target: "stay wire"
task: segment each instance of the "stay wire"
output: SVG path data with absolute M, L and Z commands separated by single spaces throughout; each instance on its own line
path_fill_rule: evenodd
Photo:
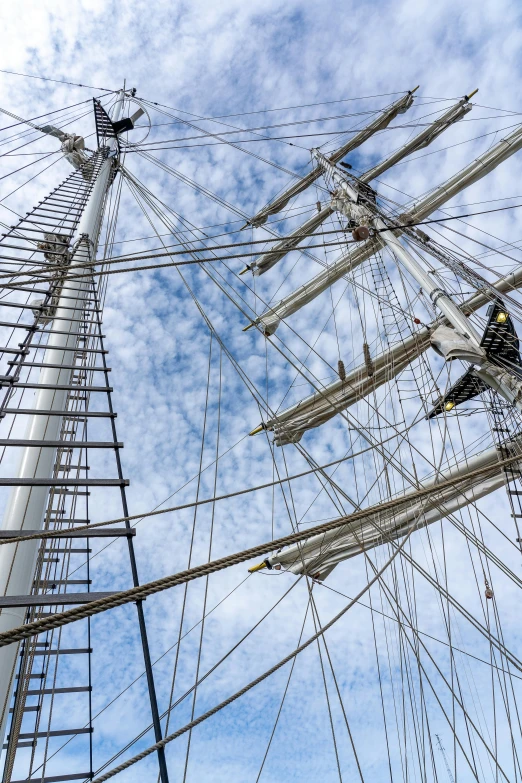
M 273 726 L 267 745 L 255 783 L 259 783 L 275 734 L 281 715 L 291 681 L 297 657 L 295 657 L 292 662 L 286 683 Z M 304 632 L 306 621 L 310 607 L 310 600 L 309 598 L 307 605 L 297 644 L 298 648 L 300 646 Z
M 200 448 L 199 465 L 198 475 L 196 487 L 196 504 L 199 498 L 206 433 L 211 371 L 213 334 L 210 331 L 207 376 L 203 420 Z M 188 582 L 184 587 L 177 645 L 169 698 L 169 708 L 172 703 L 177 675 L 181 644 L 181 637 L 186 608 L 188 589 Z M 193 516 L 187 568 L 191 566 L 196 527 L 198 506 L 195 504 Z M 164 734 L 168 733 L 170 714 L 169 710 Z
M 79 279 L 89 276 L 102 276 L 126 272 L 133 272 L 206 263 L 211 263 L 224 260 L 230 261 L 258 255 L 256 252 L 231 255 L 220 256 L 154 265 L 141 266 L 118 270 L 105 270 L 98 272 L 87 272 L 83 274 L 71 274 L 71 279 Z M 217 245 L 216 248 L 208 248 L 204 247 L 177 251 L 167 251 L 155 254 L 144 254 L 137 256 L 130 256 L 102 259 L 97 262 L 106 264 L 121 263 L 145 259 L 188 254 L 194 252 L 203 252 L 221 248 Z M 409 224 L 409 227 L 444 223 L 451 220 L 459 220 L 464 217 L 475 216 L 508 210 L 522 207 L 522 203 L 510 206 L 463 215 L 420 221 L 416 223 Z M 46 279 L 47 275 L 21 271 L 17 273 L 10 272 L 2 275 L 0 277 L 30 277 L 36 279 Z M 341 240 L 332 242 L 308 246 L 312 248 L 322 248 L 350 244 L 358 244 L 357 242 L 348 240 Z M 391 225 L 376 232 L 405 228 L 401 225 Z M 86 266 L 82 265 L 71 265 L 72 269 Z M 238 245 L 229 245 L 233 247 L 252 243 L 238 243 Z M 334 230 L 322 233 L 339 233 Z M 46 266 L 50 273 L 55 270 Z M 270 240 L 260 240 L 265 242 Z
M 203 722 L 217 713 L 265 680 L 310 646 L 318 638 L 323 635 L 354 606 L 379 578 L 403 549 L 410 537 L 416 526 L 416 520 L 414 520 L 407 531 L 404 540 L 385 564 L 370 581 L 360 590 L 355 599 L 351 601 L 327 623 L 305 642 L 276 664 L 228 698 L 165 738 L 159 743 L 150 747 L 101 776 L 94 779 L 91 783 L 102 783 L 122 771 L 128 768 L 157 750 L 156 746 L 163 747 L 196 726 Z
M 200 686 L 211 674 L 219 668 L 223 662 L 229 658 L 232 654 L 264 621 L 282 602 L 297 585 L 300 581 L 300 576 L 267 611 L 262 616 L 221 658 L 201 677 L 199 681 L 192 686 L 172 704 L 170 708 L 162 713 L 161 717 L 162 719 L 183 702 L 186 698 L 192 694 L 195 688 Z M 98 774 L 133 745 L 145 736 L 152 729 L 152 723 L 138 735 L 115 754 L 97 770 L 96 774 Z
M 76 83 L 65 80 L 56 79 L 44 76 L 27 74 L 4 69 L 0 69 L 0 73 L 1 73 L 45 81 L 50 82 L 91 89 L 100 90 L 107 93 L 116 93 L 120 90 L 113 90 L 109 88 L 101 87 L 97 87 L 90 85 L 80 83 Z
M 194 719 L 197 695 L 197 684 L 199 679 L 205 624 L 205 616 L 208 597 L 209 579 L 209 574 L 205 579 L 204 595 L 198 652 L 194 687 L 191 710 L 191 720 Z M 217 408 L 217 424 L 215 462 L 213 495 L 216 496 L 219 464 L 219 452 L 221 425 L 221 402 L 222 380 L 222 351 L 220 347 L 219 359 L 218 399 Z M 215 516 L 215 502 L 212 505 L 207 562 L 211 561 L 214 528 Z M 187 743 L 186 756 L 183 778 L 183 783 L 185 783 L 187 775 L 192 734 L 192 731 L 189 731 Z M 168 733 L 167 727 L 164 734 Z M 167 720 L 170 716 L 170 712 Z

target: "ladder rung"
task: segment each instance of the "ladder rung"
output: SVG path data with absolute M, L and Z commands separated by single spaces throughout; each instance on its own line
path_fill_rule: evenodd
M 12 376 L 0 376 L 0 389 L 3 384 L 7 384 L 13 388 L 32 389 L 38 389 L 57 390 L 70 391 L 95 392 L 103 392 L 108 393 L 113 392 L 113 387 L 103 386 L 82 386 L 78 384 L 48 384 L 36 382 L 25 382 L 13 381 Z
M 64 446 L 71 449 L 86 449 L 123 448 L 123 442 L 118 442 L 76 441 L 61 440 L 57 441 L 34 440 L 16 439 L 0 439 L 0 447 L 8 446 L 27 447 L 60 447 Z
M 66 530 L 68 529 L 53 531 L 53 538 L 67 539 L 72 538 L 116 537 L 136 536 L 136 528 L 132 527 L 100 527 L 80 531 Z M 21 530 L 0 530 L 0 538 L 5 539 L 18 537 L 35 533 L 40 533 L 45 531 L 30 529 L 23 529 Z
M 81 215 L 81 210 L 73 208 L 69 208 L 67 209 L 63 208 L 53 209 L 43 206 L 37 206 L 32 214 L 37 216 L 37 210 L 40 210 L 44 212 L 48 212 L 60 214 L 70 214 L 75 213 Z
M 8 365 L 28 367 L 50 368 L 55 369 L 84 370 L 87 372 L 97 371 L 98 372 L 111 372 L 111 368 L 108 368 L 96 366 L 86 366 L 74 364 L 65 365 L 61 364 L 57 364 L 36 362 L 25 362 L 21 363 L 16 361 L 7 361 Z
M 91 548 L 77 547 L 79 548 L 68 547 L 56 548 L 52 547 L 54 548 L 44 550 L 47 552 L 58 553 L 80 553 L 84 554 L 93 552 Z
M 91 493 L 88 491 L 76 491 L 65 489 L 54 489 L 53 491 L 54 495 L 67 495 L 72 497 L 83 496 L 89 496 Z
M 36 212 L 31 213 L 33 217 L 41 217 L 43 220 L 48 218 L 51 220 L 53 219 L 52 215 L 41 215 Z M 58 222 L 66 222 L 75 223 L 78 218 L 70 218 L 60 217 Z M 32 221 L 25 219 L 21 222 L 29 222 L 34 224 L 51 225 L 42 222 L 42 220 Z M 67 211 L 51 210 L 46 211 L 61 214 L 69 214 Z
M 0 321 L 0 326 L 16 329 L 24 329 L 30 332 L 34 327 L 28 325 L 15 322 Z M 15 362 L 8 362 L 8 364 L 18 364 Z
M 38 229 L 24 226 L 18 230 L 25 232 L 29 232 L 41 234 L 46 233 L 60 233 L 68 236 L 72 239 L 72 235 L 66 231 L 61 231 L 59 226 L 52 226 L 52 224 L 42 224 L 48 227 L 52 227 L 50 231 L 49 228 L 43 229 Z M 25 222 L 34 223 L 38 224 L 38 221 L 22 221 Z M 17 236 L 18 239 L 23 239 L 23 236 Z M 17 226 L 11 226 L 11 228 L 17 228 Z
M 39 306 L 37 307 L 33 305 L 16 302 L 11 302 L 3 300 L 0 305 L 2 307 L 11 307 L 21 309 L 28 309 L 32 310 L 35 309 L 42 310 L 46 308 L 43 306 Z M 64 316 L 55 316 L 52 321 L 66 321 L 69 323 L 83 323 L 85 319 L 81 318 L 71 318 Z M 60 309 L 76 310 L 76 308 L 68 307 L 64 307 Z M 7 288 L 10 286 L 5 286 L 3 287 Z M 23 288 L 18 290 L 24 290 Z
M 93 775 L 91 772 L 86 772 L 82 773 L 73 773 L 66 775 L 57 775 L 40 777 L 32 779 L 38 783 L 67 783 L 68 781 L 92 779 Z M 12 781 L 10 783 L 27 783 L 27 780 Z
M 53 349 L 62 351 L 67 352 L 73 352 L 79 354 L 87 353 L 108 354 L 110 351 L 103 349 L 84 348 L 74 347 L 61 347 L 49 346 L 46 344 L 30 343 L 25 346 L 25 348 L 48 349 Z M 65 308 L 68 309 L 75 309 L 73 308 Z M 3 350 L 5 351 L 5 349 L 0 349 L 0 351 Z M 10 352 L 16 352 L 15 350 Z
M 46 674 L 42 673 L 38 673 L 36 674 L 28 674 L 22 675 L 22 679 L 44 679 Z M 16 674 L 16 679 L 20 679 L 20 675 Z
M 20 740 L 34 740 L 47 738 L 49 736 L 67 736 L 81 734 L 89 734 L 93 732 L 93 727 L 85 727 L 87 728 L 54 730 L 39 732 L 20 733 L 18 736 Z M 4 744 L 3 749 L 7 748 L 7 744 Z M 9 739 L 9 734 L 6 738 Z
M 16 748 L 19 749 L 19 748 L 34 747 L 36 743 L 34 741 L 32 742 L 21 742 L 17 743 Z M 8 746 L 6 742 L 5 744 L 4 742 L 3 749 L 7 749 Z
M 93 652 L 93 648 L 69 648 L 71 649 L 47 650 L 37 650 L 32 652 L 32 655 L 60 655 L 83 654 L 89 654 Z
M 128 486 L 130 482 L 126 479 L 67 478 L 13 478 L 0 478 L 0 487 L 5 486 L 24 486 L 28 487 L 33 486 L 51 487 L 56 486 L 120 486 Z
M 16 348 L 12 348 L 5 346 L 1 347 L 0 348 L 0 353 L 21 354 L 27 355 L 29 352 L 27 348 L 28 347 L 23 348 L 19 347 L 15 349 Z
M 40 706 L 38 705 L 34 705 L 30 706 L 24 706 L 23 711 L 24 712 L 36 712 L 40 710 Z M 12 713 L 14 712 L 14 708 L 10 708 L 9 712 Z
M 71 524 L 71 523 L 79 525 L 80 524 L 89 524 L 91 519 L 79 519 L 67 518 L 49 517 L 49 521 L 56 523 L 62 523 Z M 56 511 L 55 509 L 54 513 L 64 513 L 66 512 Z
M 37 690 L 39 689 L 32 689 L 27 691 L 27 696 L 49 695 L 56 694 L 65 693 L 88 692 L 92 692 L 92 686 L 73 686 L 71 687 L 47 688 Z
M 35 581 L 35 586 L 38 586 L 40 588 L 48 589 L 53 587 L 57 585 L 85 585 L 92 584 L 92 580 L 88 579 L 47 579 Z
M 21 415 L 19 414 L 30 415 L 62 416 L 70 419 L 74 419 L 77 417 L 75 416 L 84 417 L 116 418 L 118 413 L 113 413 L 101 411 L 79 411 L 76 415 L 73 411 L 67 410 L 55 410 L 37 409 L 15 408 L 7 408 L 3 410 L 4 415 L 10 414 Z
M 36 595 L 16 596 L 4 596 L 0 597 L 0 608 L 24 607 L 58 605 L 67 605 L 86 604 L 98 599 L 114 595 L 115 592 L 84 592 L 80 593 L 67 593 Z M 37 678 L 41 675 L 33 675 Z

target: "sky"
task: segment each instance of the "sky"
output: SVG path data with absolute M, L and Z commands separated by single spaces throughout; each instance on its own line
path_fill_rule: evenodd
M 123 166 L 167 206 L 175 230 L 202 229 L 219 244 L 290 182 L 289 172 L 309 171 L 312 145 L 330 152 L 344 136 L 330 135 L 363 125 L 367 116 L 420 84 L 413 109 L 395 122 L 397 130 L 377 135 L 348 158 L 355 172 L 362 172 L 410 138 L 418 126 L 478 87 L 473 111 L 416 159 L 394 169 L 376 188 L 391 209 L 410 202 L 490 148 L 519 121 L 521 108 L 520 7 L 514 2 L 354 2 L 171 2 L 20 2 L 0 8 L 3 42 L 0 58 L 0 109 L 28 119 L 101 96 L 108 106 L 122 84 L 151 104 L 129 142 L 148 141 L 184 139 L 152 154 L 179 174 L 174 176 L 130 149 Z M 238 277 L 222 265 L 118 274 L 108 278 L 103 327 L 109 354 L 114 402 L 131 514 L 195 500 L 201 460 L 200 499 L 260 484 L 307 469 L 308 463 L 297 447 L 277 451 L 274 468 L 270 438 L 246 436 L 262 420 L 259 408 L 236 370 L 238 366 L 275 410 L 303 398 L 312 388 L 288 361 L 289 352 L 323 383 L 333 379 L 338 357 L 350 368 L 360 363 L 362 341 L 379 347 L 392 310 L 375 310 L 360 286 L 374 286 L 382 267 L 369 265 L 296 314 L 269 343 L 257 331 L 241 332 L 249 318 L 320 271 L 316 261 L 295 253 L 262 278 Z M 408 778 L 398 741 L 402 691 L 419 678 L 393 618 L 384 623 L 368 606 L 390 614 L 390 605 L 378 590 L 364 597 L 326 636 L 327 648 L 313 645 L 298 657 L 260 779 L 260 769 L 290 673 L 289 665 L 192 733 L 187 781 L 357 780 L 358 773 L 348 723 L 364 780 L 391 780 L 385 733 L 389 732 L 394 781 Z M 198 692 L 195 715 L 214 706 L 283 657 L 314 630 L 306 581 L 285 573 L 261 572 L 250 577 L 243 563 L 208 579 L 207 610 L 221 604 L 205 621 L 200 674 L 212 667 L 291 589 L 290 593 L 212 674 Z M 139 522 L 135 543 L 140 579 L 146 581 L 207 561 L 212 528 L 212 557 L 219 557 L 292 531 L 292 524 L 317 522 L 350 509 L 348 502 L 333 504 L 311 476 L 292 483 L 292 492 L 266 490 L 214 504 Z M 94 708 L 95 771 L 150 725 L 135 609 L 132 604 L 92 620 Z M 194 683 L 205 585 L 202 581 L 148 598 L 145 608 L 160 710 L 168 706 L 173 669 L 177 662 L 176 699 Z M 444 523 L 411 538 L 411 554 L 439 579 L 445 568 L 452 594 L 493 629 L 496 618 L 484 615 L 482 562 L 453 525 Z M 483 664 L 458 653 L 459 688 L 490 747 L 496 742 L 508 780 L 515 780 L 504 715 L 498 737 L 492 737 L 491 648 L 456 611 L 450 615 L 455 645 L 486 660 Z M 446 647 L 425 636 L 424 673 L 436 687 L 423 693 L 430 722 L 416 737 L 412 722 L 405 756 L 416 757 L 415 742 L 432 741 L 423 780 L 445 780 L 445 768 L 434 738 L 439 733 L 453 765 L 452 731 L 442 712 L 458 711 L 441 676 L 454 677 Z M 472 218 L 444 237 L 472 254 L 484 253 L 482 273 L 491 279 L 518 264 L 522 221 L 517 209 Z M 0 221 L 10 225 L 71 171 L 59 154 L 38 162 L 14 153 L 0 161 Z M 391 394 L 356 405 L 351 414 L 368 427 L 383 426 L 375 410 L 400 420 L 399 396 L 409 421 L 443 364 L 432 352 L 419 370 L 420 390 L 405 376 Z M 409 611 L 415 595 L 418 628 L 431 636 L 447 639 L 443 604 L 421 575 L 402 561 L 387 577 Z M 485 541 L 516 575 L 520 566 L 506 497 L 501 492 L 479 504 L 506 536 L 475 511 L 461 514 L 462 523 Z M 447 205 L 467 212 L 520 203 L 521 153 Z M 169 232 L 159 221 L 148 222 L 126 183 L 122 186 L 114 255 L 162 248 L 155 234 Z M 357 557 L 339 566 L 324 584 L 313 587 L 321 623 L 333 617 L 367 581 L 367 561 Z M 306 451 L 320 466 L 363 447 L 344 419 L 339 417 L 302 438 Z M 124 589 L 132 584 L 125 543 L 93 543 L 92 590 Z M 497 568 L 494 583 L 506 646 L 518 650 L 517 585 Z M 368 455 L 336 470 L 335 479 L 350 497 L 362 500 L 376 468 Z M 410 435 L 422 476 L 440 459 L 440 430 L 424 423 Z M 475 452 L 492 442 L 483 413 L 452 424 L 452 449 L 472 441 Z M 78 736 L 55 755 L 45 774 L 88 770 L 87 742 Z M 56 726 L 85 725 L 86 699 L 57 700 L 53 707 Z M 261 142 L 252 133 L 226 137 L 250 142 L 193 146 L 201 128 L 213 134 L 253 128 L 278 140 Z M 314 187 L 296 202 L 300 214 L 274 226 L 277 232 L 294 229 L 328 193 Z M 92 521 L 120 516 L 121 500 L 109 492 L 91 498 Z M 185 780 L 186 737 L 166 749 L 171 780 Z M 118 776 L 124 782 L 155 778 L 157 764 L 152 756 Z M 91 105 L 83 103 L 71 128 L 93 146 Z M 473 740 L 478 780 L 496 779 L 487 752 Z M 85 662 L 60 662 L 62 681 L 85 682 Z M 170 732 L 191 719 L 190 697 L 172 712 Z M 412 291 L 385 257 L 384 262 L 402 303 Z M 95 475 L 115 476 L 113 458 L 91 455 Z M 61 645 L 84 644 L 86 629 L 74 626 L 63 630 Z M 228 353 L 211 336 L 190 292 L 196 296 Z M 42 137 L 31 149 L 41 154 L 57 150 L 55 139 Z M 247 230 L 233 238 L 247 242 L 267 238 L 263 230 Z M 183 604 L 185 638 L 178 659 L 175 650 Z M 374 551 L 375 565 L 383 566 L 391 551 L 385 545 Z M 122 759 L 152 744 L 150 730 Z M 2 476 L 16 469 L 16 454 L 2 463 Z M 109 431 L 95 424 L 89 437 L 105 440 Z M 316 254 L 329 262 L 341 254 L 338 247 Z M 404 486 L 394 470 L 388 477 L 395 492 Z M 187 178 L 219 196 L 220 202 L 187 183 Z M 385 489 L 380 485 L 364 502 L 378 502 Z M 500 702 L 506 682 L 495 681 L 495 698 Z M 225 292 L 243 297 L 241 313 Z M 460 754 L 461 780 L 472 779 Z M 456 718 L 459 737 L 467 731 L 461 714 Z M 426 319 L 430 309 L 420 300 L 415 305 Z M 513 679 L 513 692 L 520 696 L 520 679 Z M 507 251 L 508 258 L 476 242 Z M 1 128 L 15 121 L 2 115 Z M 237 274 L 243 260 L 229 264 Z M 411 454 L 399 455 L 410 468 Z

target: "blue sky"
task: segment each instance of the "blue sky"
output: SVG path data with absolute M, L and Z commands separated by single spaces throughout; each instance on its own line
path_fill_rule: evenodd
M 382 194 L 401 203 L 426 191 L 502 138 L 501 129 L 518 122 L 522 104 L 520 72 L 521 11 L 515 2 L 384 2 L 220 2 L 24 2 L 0 10 L 3 33 L 2 69 L 93 85 L 88 89 L 0 73 L 0 107 L 28 118 L 128 85 L 142 97 L 213 132 L 302 121 L 333 116 L 294 133 L 342 131 L 361 121 L 353 113 L 381 108 L 403 91 L 421 85 L 411 119 L 443 109 L 476 86 L 480 88 L 470 119 L 449 130 L 428 151 L 440 150 L 401 167 L 384 179 Z M 109 281 L 104 319 L 125 472 L 130 479 L 130 513 L 144 512 L 176 493 L 173 502 L 192 502 L 199 463 L 210 337 L 177 271 L 114 275 Z M 288 667 L 193 734 L 188 781 L 255 781 L 288 676 Z M 298 658 L 280 722 L 261 780 L 338 780 L 317 645 Z M 327 643 L 367 781 L 389 781 L 370 610 L 358 605 L 328 634 Z M 165 150 L 157 156 L 247 214 L 252 214 L 289 182 L 287 173 L 226 145 Z M 308 599 L 304 580 L 200 689 L 196 712 L 209 708 L 288 653 L 297 643 Z M 220 453 L 218 492 L 272 481 L 272 463 L 266 438 L 243 439 L 260 420 L 259 411 L 229 361 L 223 358 Z M 240 331 L 247 321 L 202 270 L 183 272 L 233 356 L 262 391 L 268 363 L 270 405 L 279 406 L 296 374 L 262 335 Z M 263 573 L 249 579 L 207 619 L 201 671 L 213 665 L 290 587 L 295 577 Z M 93 705 L 99 711 L 143 671 L 133 606 L 93 620 L 96 676 Z M 266 491 L 216 505 L 213 548 L 215 557 L 237 550 L 291 529 L 283 496 Z M 189 511 L 139 523 L 136 544 L 141 579 L 148 580 L 185 568 L 194 513 Z M 125 166 L 180 216 L 197 226 L 214 226 L 212 234 L 238 227 L 236 215 L 131 153 Z M 280 330 L 281 340 L 304 362 L 308 349 L 292 332 L 305 336 L 330 365 L 312 356 L 307 365 L 317 378 L 330 378 L 339 354 L 329 296 L 323 295 Z M 143 677 L 96 720 L 95 767 L 149 725 Z M 149 599 L 146 604 L 153 660 L 160 657 L 177 639 L 183 591 L 178 589 Z M 462 537 L 451 526 L 444 526 L 452 591 L 480 614 L 475 577 Z M 522 166 L 520 153 L 452 205 L 519 197 Z M 317 272 L 317 264 L 296 254 L 254 284 L 260 299 L 277 298 Z M 242 146 L 287 170 L 307 171 L 311 146 L 329 137 L 307 138 Z M 487 216 L 461 228 L 463 233 L 496 246 L 522 238 L 522 221 L 516 210 Z M 319 465 L 343 456 L 351 445 L 345 422 L 339 418 L 305 437 L 303 444 Z M 355 298 L 340 282 L 332 293 L 341 300 L 336 327 L 347 368 L 361 353 Z M 130 586 L 127 555 L 118 542 L 93 559 L 94 590 Z M 25 212 L 70 171 L 61 160 L 2 203 L 14 212 Z M 363 170 L 410 138 L 412 127 L 376 137 L 350 158 L 353 168 Z M 128 189 L 123 188 L 117 237 L 121 242 L 153 234 Z M 356 770 L 332 676 L 326 667 L 343 780 L 355 780 Z M 476 711 L 490 719 L 489 667 L 461 659 L 469 700 L 486 693 Z M 217 436 L 219 351 L 214 340 L 204 466 L 213 462 Z M 441 611 L 432 591 L 419 579 L 416 585 L 421 630 L 445 638 Z M 517 594 L 511 582 L 498 575 L 505 642 L 517 650 Z M 364 562 L 358 559 L 339 566 L 326 584 L 348 596 L 354 595 L 366 579 Z M 246 578 L 244 564 L 211 577 L 207 604 L 212 607 Z M 197 628 L 182 644 L 176 694 L 191 686 L 199 637 Z M 190 137 L 195 132 L 154 109 L 151 140 Z M 193 564 L 207 559 L 211 508 L 198 511 Z M 320 486 L 310 477 L 295 483 L 296 517 L 305 515 Z M 161 709 L 168 703 L 174 656 L 171 652 L 155 668 Z M 315 590 L 321 620 L 327 621 L 347 600 L 319 585 Z M 441 527 L 412 541 L 415 555 L 428 565 L 430 544 L 441 554 Z M 75 740 L 52 761 L 58 771 L 81 764 L 82 740 Z M 200 620 L 204 584 L 189 588 L 185 629 Z M 490 648 L 454 617 L 463 647 L 489 659 Z M 433 734 L 439 731 L 451 756 L 451 736 L 432 695 L 427 695 Z M 500 524 L 511 525 L 506 500 L 499 495 L 480 506 Z M 186 742 L 182 740 L 167 749 L 173 780 L 182 779 Z M 93 502 L 93 521 L 118 516 L 120 507 L 117 497 Z M 121 775 L 122 782 L 154 779 L 153 757 Z M 520 566 L 515 554 L 487 528 L 483 534 L 517 574 Z M 307 468 L 301 453 L 285 448 L 286 467 L 279 452 L 278 468 L 291 474 Z M 322 493 L 304 520 L 313 521 L 337 514 Z M 0 199 L 29 178 L 30 169 L 0 181 Z M 252 292 L 219 269 L 256 312 L 263 308 Z M 474 416 L 462 424 L 467 440 L 480 437 L 486 426 Z M 189 704 L 176 709 L 169 728 L 181 726 L 191 717 Z M 156 239 L 116 246 L 116 252 L 159 247 Z M 352 471 L 339 469 L 335 479 L 356 496 Z M 449 659 L 444 647 L 427 641 L 436 660 L 448 671 Z M 425 663 L 449 710 L 452 702 L 429 662 Z M 213 468 L 202 479 L 201 497 L 213 495 Z M 512 262 L 496 254 L 487 262 L 503 273 Z M 86 116 L 74 126 L 75 132 L 92 133 L 92 119 Z M 370 408 L 360 405 L 355 413 L 366 423 L 375 423 Z M 112 476 L 113 464 L 97 456 L 96 470 Z M 1 175 L 9 173 L 22 158 L 3 159 Z M 76 722 L 85 720 L 84 702 L 70 708 Z M 297 400 L 310 390 L 305 384 L 293 388 L 288 399 Z M 318 199 L 314 189 L 298 202 L 307 207 Z M 427 429 L 414 442 L 428 453 Z M 70 627 L 63 636 L 79 641 L 83 632 Z M 38 150 L 54 150 L 52 139 L 41 139 Z M 391 651 L 392 670 L 401 657 L 398 646 Z M 14 215 L 2 208 L 0 220 L 11 224 Z M 481 521 L 475 514 L 462 517 L 472 527 Z M 378 626 L 378 642 L 385 646 L 384 626 Z M 151 732 L 132 751 L 151 744 Z M 375 555 L 378 565 L 388 556 L 384 548 Z M 222 124 L 199 121 L 219 114 Z M 467 249 L 476 254 L 478 246 L 461 238 Z M 314 631 L 309 616 L 304 638 Z M 398 643 L 390 622 L 390 645 Z M 480 780 L 494 779 L 486 767 Z M 439 780 L 446 773 L 437 757 Z M 400 779 L 398 750 L 393 763 Z M 361 459 L 355 471 L 370 468 Z

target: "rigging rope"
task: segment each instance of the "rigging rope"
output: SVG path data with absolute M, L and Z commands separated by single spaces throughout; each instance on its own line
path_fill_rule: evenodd
M 394 508 L 404 503 L 404 497 L 377 504 L 377 508 L 373 507 L 354 512 L 348 516 L 325 523 L 306 530 L 296 532 L 249 548 L 204 564 L 114 594 L 91 602 L 87 605 L 76 607 L 10 630 L 0 634 L 0 647 L 19 641 L 47 630 L 67 624 L 137 600 L 142 600 L 153 594 L 241 563 L 276 549 L 305 540 L 312 535 L 317 535 L 369 516 L 375 512 Z M 475 470 L 466 475 L 465 480 L 497 471 L 499 467 L 521 460 L 520 455 L 498 462 L 497 466 Z M 408 501 L 433 493 L 434 489 L 430 487 L 418 490 L 408 497 Z M 460 483 L 454 479 L 436 484 L 437 490 Z M 46 537 L 45 531 L 41 531 L 35 538 Z M 16 543 L 21 538 L 9 539 L 10 543 Z
M 345 607 L 305 642 L 276 664 L 231 696 L 175 732 L 167 736 L 160 742 L 150 747 L 101 776 L 93 780 L 92 783 L 102 783 L 133 765 L 165 745 L 181 736 L 226 707 L 265 680 L 295 658 L 304 650 L 323 635 L 352 608 L 381 576 L 404 548 L 415 528 L 417 520 L 413 520 L 405 535 L 404 541 L 398 547 L 385 564 Z

